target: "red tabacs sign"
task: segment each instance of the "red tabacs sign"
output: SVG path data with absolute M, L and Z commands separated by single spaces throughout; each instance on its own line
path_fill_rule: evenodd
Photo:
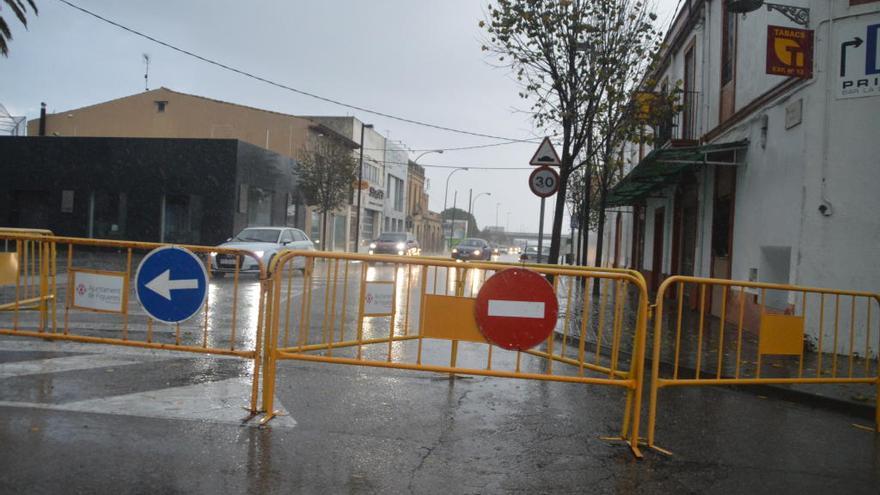
M 791 28 L 787 27 L 768 25 L 767 39 L 766 74 L 812 79 L 813 55 L 813 30 Z

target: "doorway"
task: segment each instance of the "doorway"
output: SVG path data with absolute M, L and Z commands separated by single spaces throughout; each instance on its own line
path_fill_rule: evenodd
M 653 291 L 656 291 L 662 281 L 662 268 L 664 244 L 664 231 L 665 209 L 663 206 L 655 210 L 654 215 L 654 230 L 652 256 L 651 287 Z

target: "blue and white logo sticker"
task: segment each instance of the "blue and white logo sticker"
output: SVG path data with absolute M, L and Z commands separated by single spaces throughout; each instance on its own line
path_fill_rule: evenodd
M 189 319 L 204 305 L 207 294 L 207 274 L 203 263 L 197 256 L 187 249 L 171 246 L 158 248 L 148 253 L 140 263 L 135 278 L 136 296 L 145 311 L 153 318 L 164 323 L 175 324 Z

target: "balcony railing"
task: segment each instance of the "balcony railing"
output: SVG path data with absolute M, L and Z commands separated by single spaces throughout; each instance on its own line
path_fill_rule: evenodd
M 698 126 L 699 92 L 690 91 L 681 93 L 680 105 L 681 105 L 679 112 L 669 115 L 658 124 L 655 128 L 656 146 L 662 147 L 671 141 L 695 141 L 699 139 Z

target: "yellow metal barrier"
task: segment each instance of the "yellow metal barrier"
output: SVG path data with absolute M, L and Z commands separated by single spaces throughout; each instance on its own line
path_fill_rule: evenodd
M 277 360 L 291 360 L 356 365 L 444 373 L 542 380 L 612 386 L 624 389 L 626 396 L 620 439 L 626 441 L 637 456 L 642 457 L 638 445 L 647 319 L 647 288 L 642 278 L 627 272 L 542 265 L 529 267 L 551 279 L 560 310 L 556 330 L 544 343 L 527 351 L 509 351 L 487 343 L 473 318 L 475 298 L 484 282 L 494 273 L 520 264 L 457 262 L 448 259 L 370 255 L 292 250 L 276 257 L 267 307 L 267 336 L 265 340 L 262 410 L 266 412 L 263 422 L 272 420 Z M 592 280 L 600 280 L 602 288 L 599 297 L 593 297 Z M 302 276 L 294 268 L 294 260 L 304 260 L 306 267 Z
M 666 452 L 654 445 L 659 389 L 666 387 L 720 385 L 785 384 L 874 384 L 877 390 L 875 429 L 880 430 L 880 314 L 880 295 L 875 293 L 717 279 L 673 276 L 663 282 L 657 292 L 655 313 L 648 432 L 648 446 Z M 672 307 L 671 311 L 665 311 L 668 302 Z M 661 362 L 670 364 L 661 368 Z
M 251 413 L 256 414 L 262 349 L 264 313 L 268 283 L 266 268 L 258 256 L 248 251 L 215 247 L 182 245 L 201 258 L 210 274 L 209 260 L 220 253 L 235 256 L 235 266 L 230 279 L 209 281 L 205 304 L 198 313 L 186 321 L 172 325 L 157 321 L 142 311 L 133 296 L 134 267 L 147 252 L 167 244 L 59 237 L 29 233 L 0 231 L 0 244 L 8 242 L 23 261 L 16 267 L 10 284 L 0 286 L 0 334 L 39 338 L 233 356 L 253 361 L 254 376 L 250 406 Z M 99 306 L 78 304 L 74 291 L 84 291 L 88 284 L 78 282 L 78 277 L 113 281 Z M 259 269 L 258 277 L 246 280 L 240 269 L 245 258 L 257 260 Z M 25 280 L 38 273 L 40 284 L 28 290 Z M 38 310 L 36 314 L 23 312 L 29 308 Z M 60 267 L 57 258 L 62 258 Z
M 51 231 L 43 229 L 35 229 L 0 227 L 0 274 L 0 287 L 15 285 L 17 295 L 14 302 L 8 303 L 0 303 L 0 311 L 21 310 L 42 310 L 46 303 L 44 287 L 48 280 L 48 272 L 44 270 L 47 266 L 43 261 L 50 253 L 44 253 L 43 249 L 48 246 L 40 240 L 53 235 Z

